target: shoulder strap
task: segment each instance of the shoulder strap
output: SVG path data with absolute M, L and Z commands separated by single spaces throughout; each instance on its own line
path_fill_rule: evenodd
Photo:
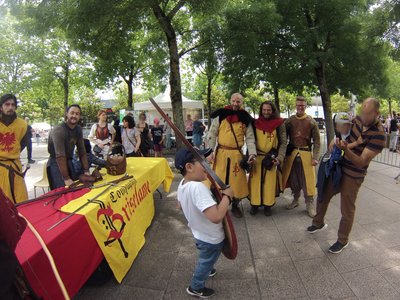
M 128 130 L 124 129 L 125 134 L 131 144 L 132 144 L 135 148 L 136 146 L 129 137 L 127 133 L 127 131 Z
M 233 128 L 232 123 L 231 124 L 228 120 L 227 122 L 229 123 L 231 130 L 231 131 L 233 135 L 237 146 L 237 150 L 239 151 L 242 156 L 243 156 L 243 154 L 241 150 L 240 149 L 236 135 Z

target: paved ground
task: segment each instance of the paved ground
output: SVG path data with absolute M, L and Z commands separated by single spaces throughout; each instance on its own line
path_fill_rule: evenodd
M 239 242 L 239 254 L 236 260 L 231 261 L 221 257 L 217 265 L 218 274 L 207 284 L 217 291 L 216 299 L 400 299 L 400 184 L 396 184 L 393 179 L 400 171 L 399 169 L 376 163 L 372 163 L 365 181 L 360 191 L 357 204 L 356 220 L 351 237 L 351 245 L 340 254 L 336 255 L 327 253 L 328 246 L 335 241 L 340 215 L 337 196 L 328 210 L 327 221 L 329 227 L 323 232 L 313 235 L 306 233 L 305 229 L 310 223 L 310 219 L 305 213 L 305 205 L 288 212 L 283 206 L 291 200 L 290 195 L 286 194 L 278 200 L 273 216 L 268 218 L 261 214 L 254 217 L 248 214 L 249 206 L 248 201 L 241 202 L 246 213 L 244 219 L 234 219 Z M 176 207 L 176 186 L 181 176 L 177 175 L 170 193 L 164 194 L 162 200 L 155 193 L 156 216 L 146 235 L 147 242 L 121 285 L 112 280 L 102 287 L 84 287 L 75 298 L 80 299 L 190 299 L 185 293 L 195 262 L 196 252 L 192 238 L 182 214 Z M 34 164 L 27 177 L 28 187 L 31 191 L 33 182 L 41 177 L 41 168 L 40 161 L 46 158 L 45 145 L 34 148 L 34 159 L 39 159 L 39 164 Z

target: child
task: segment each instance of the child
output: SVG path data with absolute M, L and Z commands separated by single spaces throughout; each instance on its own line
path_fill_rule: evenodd
M 175 159 L 175 165 L 184 177 L 178 187 L 177 195 L 179 203 L 188 222 L 190 228 L 195 239 L 195 243 L 198 250 L 198 258 L 194 273 L 190 285 L 186 290 L 189 295 L 195 296 L 203 298 L 208 298 L 214 295 L 214 290 L 205 287 L 205 282 L 207 278 L 215 275 L 216 273 L 214 266 L 220 256 L 223 246 L 225 237 L 223 229 L 222 221 L 228 210 L 229 205 L 233 196 L 232 188 L 228 188 L 222 191 L 223 196 L 221 202 L 217 204 L 209 188 L 201 182 L 207 179 L 207 174 L 200 162 L 196 160 L 191 152 L 186 149 L 182 149 L 177 152 Z M 197 151 L 202 155 L 211 154 L 211 149 Z
M 154 120 L 154 126 L 155 127 L 151 128 L 151 133 L 153 141 L 154 147 L 155 157 L 161 157 L 162 155 L 162 144 L 164 139 L 163 134 L 163 130 L 159 125 L 159 120 L 160 119 L 156 118 Z

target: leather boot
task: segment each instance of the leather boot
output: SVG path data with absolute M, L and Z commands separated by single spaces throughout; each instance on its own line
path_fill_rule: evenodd
M 239 206 L 239 201 L 238 199 L 234 199 L 232 203 L 232 208 L 231 210 L 233 215 L 237 218 L 242 218 L 243 216 L 242 212 Z
M 252 205 L 250 211 L 250 215 L 256 215 L 258 211 L 258 206 Z
M 267 216 L 267 217 L 272 215 L 272 207 L 270 206 L 264 206 L 264 215 Z

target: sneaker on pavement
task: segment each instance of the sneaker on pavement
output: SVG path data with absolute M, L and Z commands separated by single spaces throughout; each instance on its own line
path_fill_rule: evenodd
M 324 224 L 320 226 L 312 225 L 307 228 L 307 231 L 311 234 L 315 233 L 324 229 L 328 227 L 328 224 Z
M 29 162 L 27 163 L 31 164 L 35 163 L 35 160 L 31 159 L 27 161 Z
M 210 277 L 214 277 L 215 276 L 217 272 L 215 268 L 213 268 L 210 273 L 209 276 Z
M 186 290 L 189 295 L 198 297 L 203 298 L 203 299 L 212 297 L 215 293 L 216 292 L 212 289 L 204 287 L 203 289 L 199 290 L 197 290 L 193 289 L 189 286 Z
M 338 253 L 343 252 L 341 251 L 347 247 L 349 243 L 343 244 L 338 241 L 336 242 L 330 247 L 328 251 L 331 253 L 337 254 Z

